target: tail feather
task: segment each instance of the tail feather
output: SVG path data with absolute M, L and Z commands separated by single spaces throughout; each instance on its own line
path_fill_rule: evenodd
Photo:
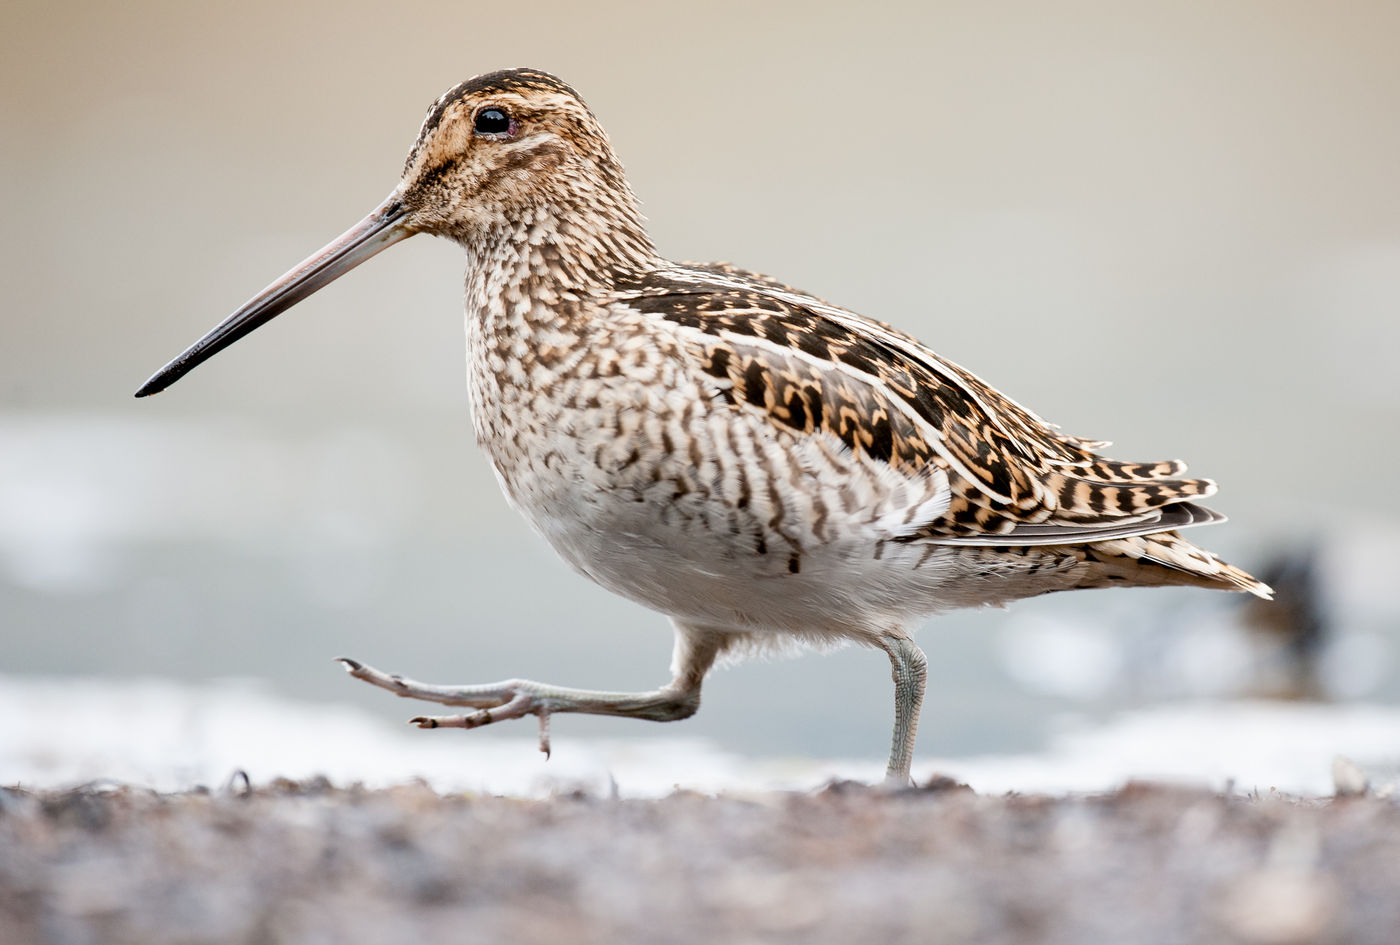
M 1183 585 L 1248 592 L 1266 600 L 1273 599 L 1272 589 L 1243 570 L 1227 563 L 1172 531 L 1128 537 L 1081 546 L 1086 569 L 1078 587 Z

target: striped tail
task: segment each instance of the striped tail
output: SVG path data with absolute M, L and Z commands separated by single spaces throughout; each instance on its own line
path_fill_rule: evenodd
M 1191 543 L 1174 531 L 1128 537 L 1079 546 L 1084 559 L 1084 573 L 1077 587 L 1146 586 L 1182 585 L 1247 592 L 1267 600 L 1273 597 L 1273 589 L 1246 572 L 1223 561 L 1211 553 Z

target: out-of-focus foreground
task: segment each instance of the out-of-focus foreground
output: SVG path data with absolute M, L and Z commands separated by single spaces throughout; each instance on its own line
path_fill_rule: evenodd
M 160 796 L 138 790 L 0 793 L 0 939 L 10 945 L 101 942 L 107 945 L 366 943 L 440 941 L 570 943 L 763 941 L 810 944 L 862 942 L 989 945 L 1213 942 L 1240 945 L 1392 945 L 1400 914 L 1400 805 L 1362 797 L 1306 802 L 1271 796 L 1246 799 L 1141 785 L 1096 798 L 984 797 L 954 786 L 891 795 L 838 785 L 816 795 L 703 796 L 681 793 L 650 801 L 621 801 L 582 794 L 538 801 L 438 794 L 414 785 L 377 792 L 289 782 L 259 790 Z

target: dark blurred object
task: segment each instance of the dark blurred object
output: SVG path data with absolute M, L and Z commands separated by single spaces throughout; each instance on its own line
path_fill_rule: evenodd
M 1260 655 L 1250 694 L 1262 697 L 1295 700 L 1325 700 L 1327 695 L 1319 680 L 1319 660 L 1332 629 L 1329 620 L 1319 570 L 1319 551 L 1316 541 L 1282 553 L 1257 572 L 1259 577 L 1273 587 L 1276 595 L 1273 602 L 1250 598 L 1243 607 L 1243 623 Z

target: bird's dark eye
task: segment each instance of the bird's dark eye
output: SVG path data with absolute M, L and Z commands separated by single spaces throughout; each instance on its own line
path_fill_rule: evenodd
M 509 134 L 513 123 L 506 112 L 499 108 L 486 108 L 477 113 L 474 125 L 474 130 L 476 134 L 488 135 Z

